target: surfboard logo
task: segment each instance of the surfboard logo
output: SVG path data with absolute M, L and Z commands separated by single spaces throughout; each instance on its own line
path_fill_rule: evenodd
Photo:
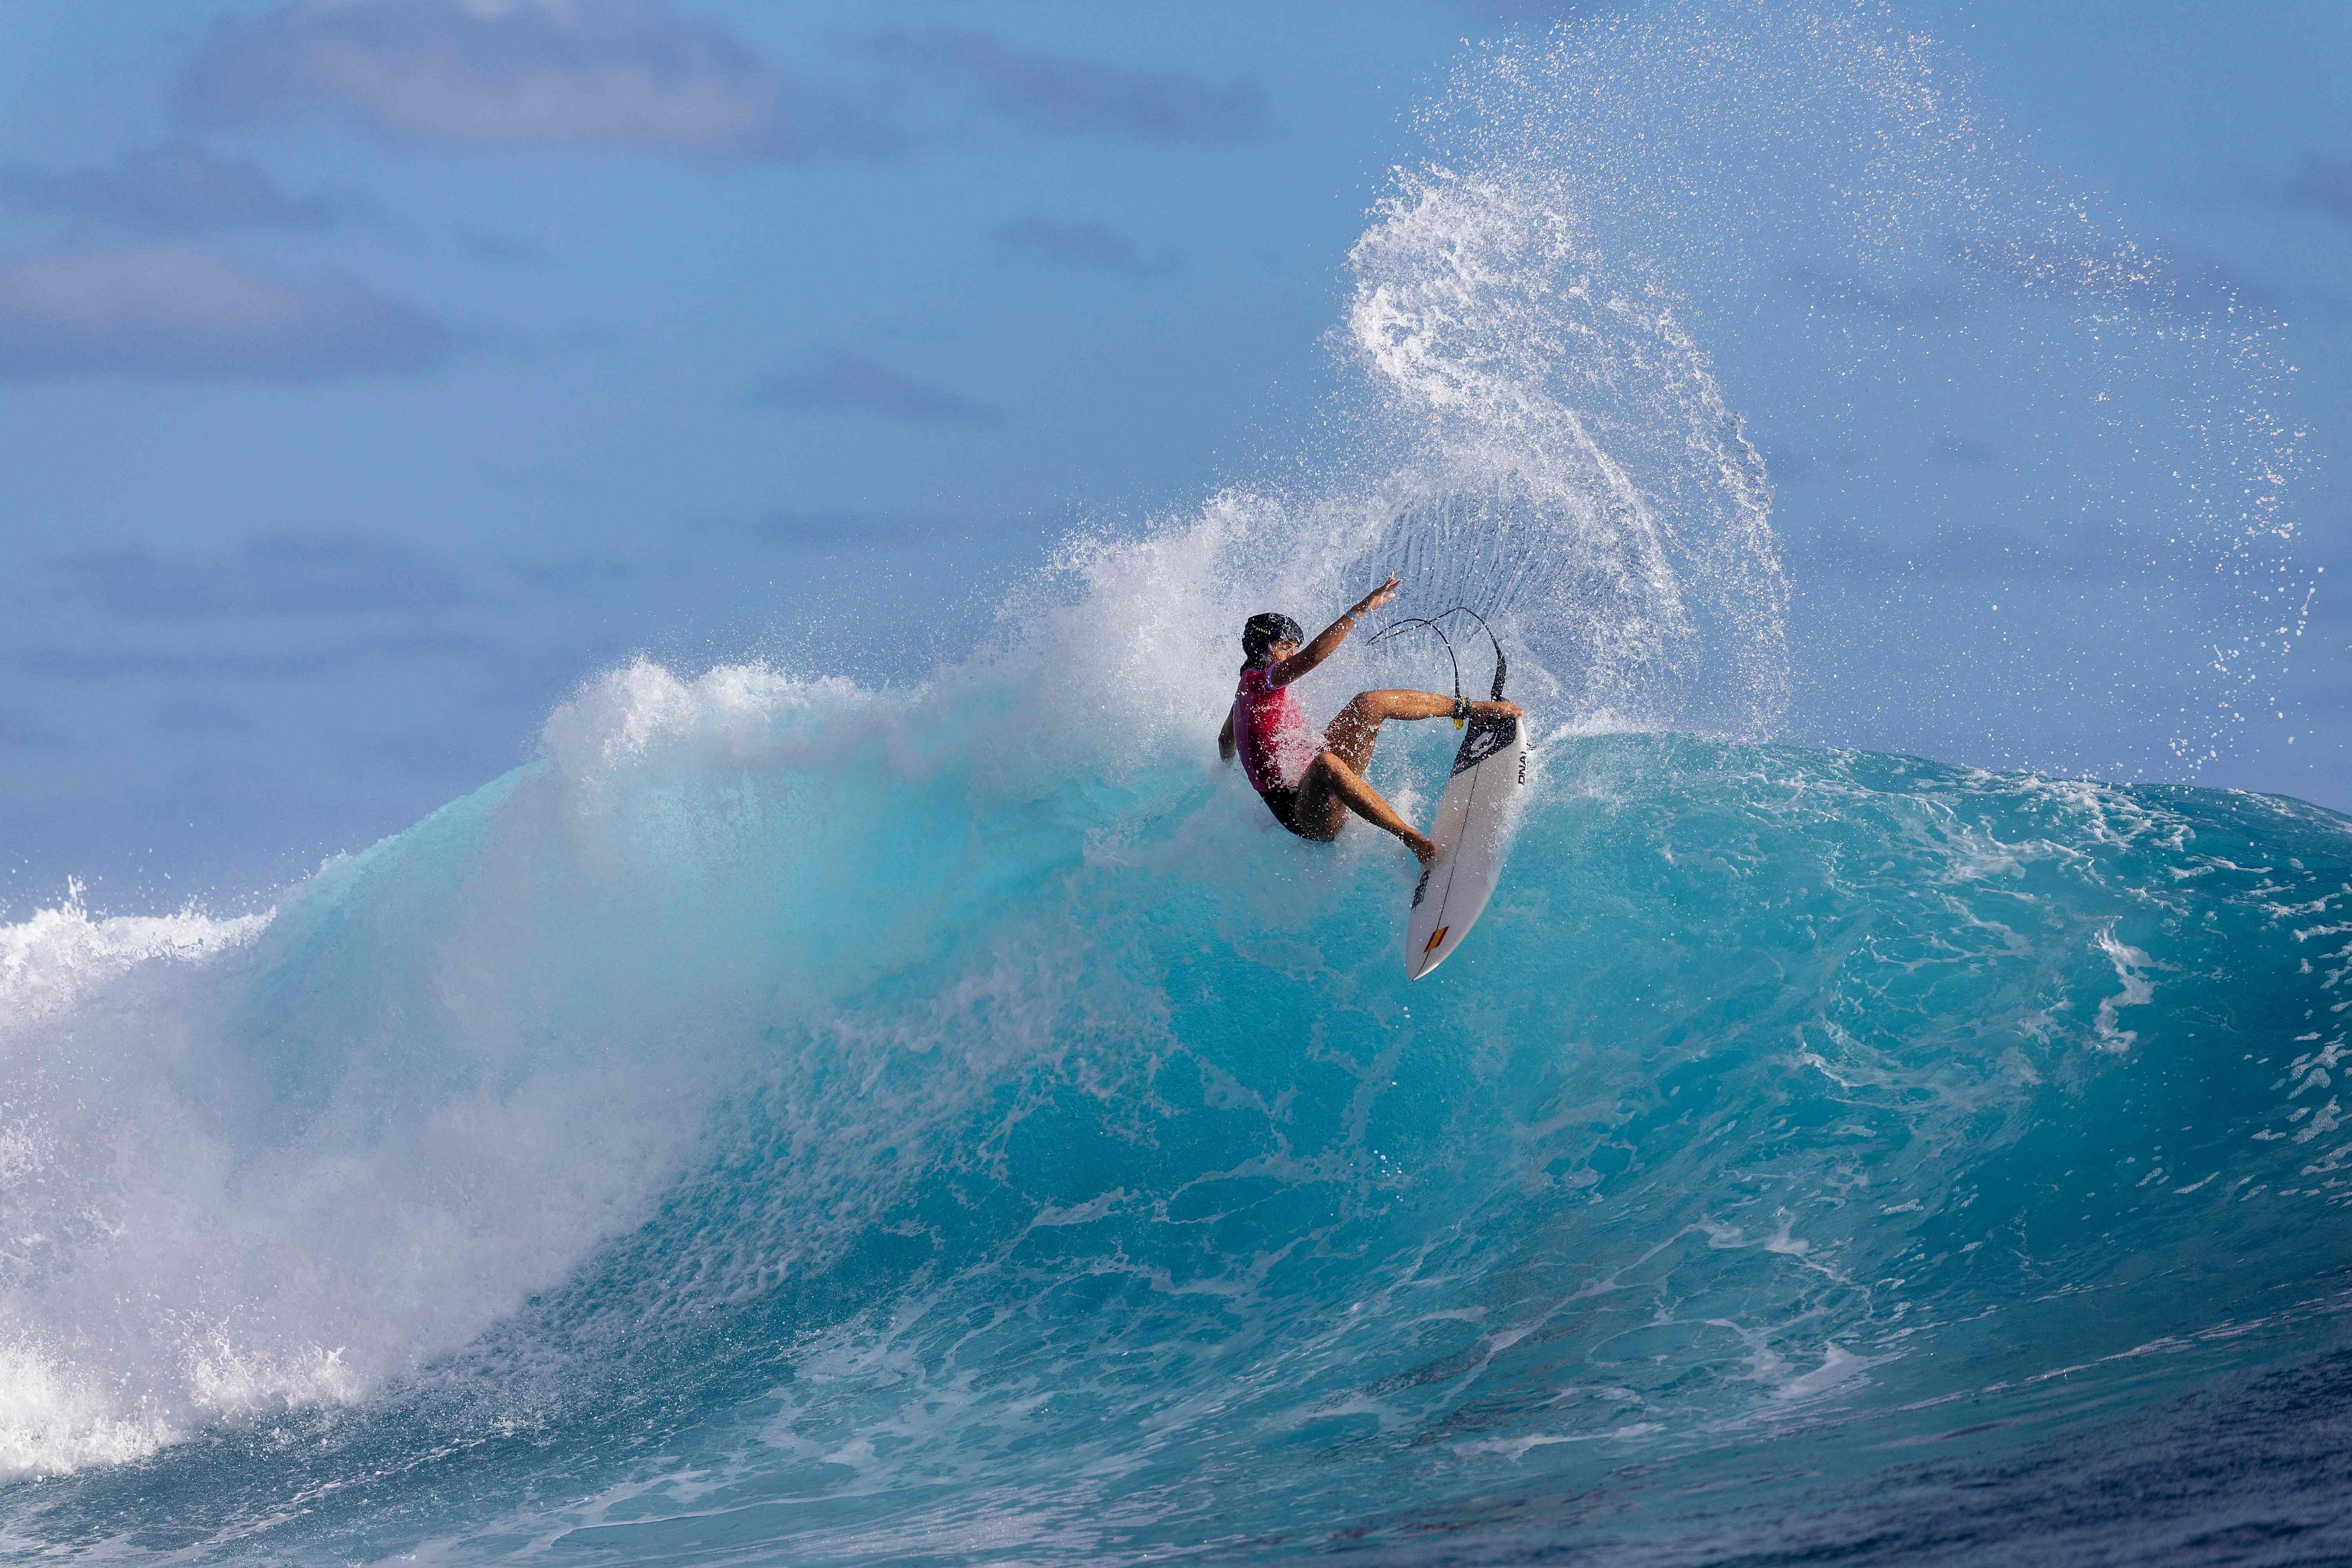
M 1441 926 L 1433 932 L 1424 949 L 1424 955 L 1436 951 L 1445 938 L 1451 927 Z
M 1501 751 L 1517 736 L 1517 721 L 1507 718 L 1498 719 L 1482 715 L 1473 720 L 1451 770 L 1451 774 L 1459 774 Z
M 1432 868 L 1423 866 L 1411 901 L 1411 907 L 1417 908 L 1423 901 L 1429 884 Z

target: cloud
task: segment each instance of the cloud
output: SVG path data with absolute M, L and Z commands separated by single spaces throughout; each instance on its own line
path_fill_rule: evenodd
M 1265 134 L 1266 100 L 1261 89 L 1244 81 L 1219 86 L 1183 77 L 1141 72 L 1015 52 L 987 35 L 945 30 L 919 33 L 888 32 L 869 39 L 869 49 L 885 59 L 908 61 L 979 88 L 987 107 L 1007 119 L 1057 134 L 1108 133 L 1155 141 L 1229 142 L 1258 139 Z
M 2079 248 L 2045 237 L 1952 236 L 1944 244 L 1944 258 L 1958 271 L 2024 292 L 2042 296 L 2100 298 L 2143 306 L 2228 310 L 2232 305 L 2267 298 L 2260 287 L 2218 260 L 2190 260 L 2185 264 L 2126 245 L 2108 252 Z M 1889 322 L 1929 321 L 1965 309 L 1965 296 L 1900 279 L 1875 280 L 1801 262 L 1788 268 L 1783 279 L 1792 290 L 1832 308 Z
M 2297 176 L 2287 184 L 2283 195 L 2290 205 L 2310 208 L 2347 224 L 2352 224 L 2352 159 L 2326 160 L 2305 154 Z
M 0 709 L 0 752 L 15 751 L 62 751 L 71 749 L 71 739 L 33 713 L 22 710 Z
M 2204 195 L 2217 205 L 2262 207 L 2312 213 L 2352 225 L 2352 158 L 2324 157 L 2305 152 L 2291 174 L 2250 164 L 2238 164 L 2213 178 L 2206 186 Z
M 2303 281 L 2273 281 L 2219 258 L 2190 253 L 2154 257 L 2126 250 L 2109 256 L 2005 243 L 1996 246 L 1956 246 L 1956 259 L 2027 292 L 2082 296 L 2133 304 L 2156 312 L 2184 311 L 2224 317 L 2246 310 L 2260 318 L 2315 317 L 2333 321 L 2352 320 L 2352 301 L 2328 288 Z
M 877 149 L 889 138 L 842 101 L 786 76 L 721 29 L 679 17 L 656 0 L 303 0 L 247 24 L 226 22 L 180 82 L 180 112 L 192 124 L 224 127 L 331 115 L 395 142 L 446 147 L 628 147 L 702 161 L 796 156 L 834 150 Z
M 824 351 L 804 369 L 774 373 L 753 384 L 747 397 L 752 405 L 831 412 L 869 412 L 914 422 L 991 425 L 1002 422 L 1001 412 L 940 387 L 908 377 L 868 361 L 837 351 Z
M 2126 246 L 2105 252 L 2073 248 L 2058 241 L 1955 237 L 1948 249 L 1956 265 L 2030 294 L 2104 298 L 2157 309 L 2182 309 L 2227 314 L 2242 304 L 2278 305 L 2278 295 L 2226 263 L 2208 257 L 2175 259 Z
M 1556 21 L 1588 16 L 1616 9 L 1615 5 L 1597 5 L 1589 0 L 1465 0 L 1466 9 L 1507 20 Z
M 1941 463 L 1953 468 L 1990 469 L 2001 467 L 2003 462 L 2000 448 L 1993 444 L 1948 434 L 1937 437 L 1931 443 L 1931 449 Z
M 20 671 L 37 678 L 98 681 L 137 679 L 310 679 L 357 668 L 413 664 L 423 659 L 452 659 L 469 663 L 510 666 L 519 661 L 516 650 L 494 637 L 462 632 L 413 632 L 347 637 L 278 649 L 180 649 L 120 647 L 35 648 L 17 658 Z
M 457 573 L 436 557 L 398 542 L 352 536 L 278 534 L 221 551 L 165 555 L 144 550 L 83 552 L 51 563 L 79 595 L 110 614 L 131 620 L 182 621 L 233 617 L 268 618 L 442 610 L 464 604 L 469 596 Z
M 860 514 L 841 510 L 804 512 L 781 509 L 772 511 L 751 526 L 752 536 L 764 542 L 809 548 L 855 549 L 874 547 L 903 542 L 916 531 L 905 524 L 878 521 Z
M 299 280 L 254 273 L 213 254 L 182 246 L 47 252 L 0 264 L 0 380 L 97 374 L 303 379 L 328 375 L 420 371 L 440 362 L 453 346 L 450 330 L 415 309 L 378 296 L 352 280 L 331 275 Z
M 491 266 L 544 266 L 551 259 L 544 249 L 526 240 L 469 226 L 455 230 L 455 238 L 461 252 L 470 259 Z
M 1161 275 L 1174 270 L 1178 264 L 1172 252 L 1150 259 L 1124 237 L 1103 224 L 1058 225 L 1040 216 L 1029 216 L 1007 225 L 997 231 L 998 240 L 1009 249 L 1055 263 L 1147 276 Z
M 348 730 L 331 732 L 322 737 L 327 749 L 345 775 L 375 783 L 389 773 L 437 781 L 475 779 L 494 774 L 514 764 L 514 734 L 503 729 L 470 731 L 446 724 L 425 724 L 379 734 Z
M 1815 530 L 1809 538 L 1792 537 L 1793 554 L 1811 570 L 1864 577 L 1910 576 L 1927 581 L 2021 583 L 2059 577 L 2109 578 L 2144 555 L 2121 534 L 2093 530 L 2033 535 L 1991 527 L 1937 528 L 1916 532 L 1893 528 L 1874 529 L 1832 524 Z
M 1800 447 L 1775 446 L 1769 453 L 1770 477 L 1777 487 L 1803 486 L 1832 483 L 1860 469 L 1863 466 L 1858 449 L 1843 444 Z
M 1784 281 L 1793 291 L 1835 309 L 1891 322 L 1932 321 L 1950 311 L 1955 301 L 1934 290 L 1918 285 L 1874 282 L 1857 275 L 1837 272 L 1808 262 L 1790 266 L 1784 275 Z
M 567 598 L 592 595 L 600 591 L 623 589 L 643 577 L 645 569 L 638 562 L 615 556 L 580 552 L 560 558 L 530 560 L 511 557 L 500 562 L 506 572 L 522 584 L 551 596 Z
M 256 727 L 249 710 L 235 704 L 204 698 L 182 697 L 164 700 L 154 709 L 151 726 L 161 734 L 184 736 L 250 734 Z
M 0 185 L 13 204 L 24 209 L 96 220 L 137 230 L 163 233 L 197 233 L 238 226 L 318 227 L 332 220 L 331 206 L 317 197 L 296 199 L 286 195 L 259 164 L 221 157 L 191 144 L 174 143 L 125 153 L 113 168 L 89 167 L 52 174 L 18 166 L 0 173 Z

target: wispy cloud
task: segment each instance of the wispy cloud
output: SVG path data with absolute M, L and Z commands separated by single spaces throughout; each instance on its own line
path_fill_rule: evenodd
M 1831 309 L 1888 321 L 1929 321 L 1945 314 L 1954 308 L 1954 300 L 1916 283 L 1878 282 L 1855 275 L 1805 263 L 1791 266 L 1782 277 L 1790 289 Z
M 414 308 L 382 297 L 337 274 L 298 279 L 254 272 L 205 250 L 171 245 L 128 248 L 46 252 L 0 264 L 0 380 L 101 374 L 176 377 L 217 376 L 292 379 L 424 370 L 446 358 L 455 341 L 446 326 Z
M 336 637 L 280 648 L 207 647 L 200 649 L 131 647 L 119 645 L 35 647 L 16 660 L 21 672 L 37 678 L 92 681 L 159 679 L 215 679 L 233 680 L 309 680 L 355 668 L 411 665 L 430 659 L 511 668 L 520 660 L 517 650 L 503 641 L 478 633 L 426 631 Z
M 444 610 L 467 602 L 468 590 L 454 567 L 431 553 L 395 541 L 329 534 L 278 534 L 220 551 L 164 554 L 143 549 L 77 552 L 51 563 L 68 591 L 110 615 L 136 620 L 180 621 L 232 617 L 273 618 Z
M 835 350 L 821 351 L 805 367 L 776 372 L 755 383 L 747 395 L 752 405 L 827 412 L 864 412 L 915 422 L 992 425 L 1002 422 L 1001 412 L 934 384 L 913 379 L 867 360 Z
M 1993 469 L 2002 466 L 2003 458 L 2000 447 L 1990 442 L 1947 434 L 1937 437 L 1930 443 L 1930 450 L 1937 461 L 1946 466 L 1959 468 Z
M 2022 583 L 2073 574 L 2112 573 L 2125 554 L 2123 536 L 2096 530 L 2032 535 L 1990 527 L 1937 528 L 1916 532 L 1893 528 L 1873 529 L 1834 524 L 1791 537 L 1792 551 L 1800 562 L 1814 571 L 1861 576 L 1913 576 L 1931 582 L 2002 581 Z
M 868 549 L 902 542 L 916 532 L 910 526 L 845 510 L 802 511 L 781 509 L 769 512 L 751 526 L 752 536 L 766 542 L 822 549 Z
M 2040 237 L 1979 238 L 1962 237 L 1951 240 L 1948 253 L 1956 265 L 2030 294 L 2105 298 L 2150 308 L 2227 313 L 2242 305 L 2277 305 L 2274 293 L 2223 261 L 2208 258 L 2175 258 L 2126 246 L 2109 250 L 2090 250 Z
M 2289 174 L 2251 163 L 2237 164 L 2211 178 L 2202 193 L 2216 205 L 2312 213 L 2352 226 L 2352 157 L 2321 155 L 2305 151 Z
M 0 190 L 19 208 L 97 221 L 144 232 L 193 234 L 233 227 L 317 227 L 332 221 L 333 210 L 322 198 L 289 196 L 257 163 L 217 155 L 187 142 L 128 152 L 112 166 L 47 172 L 19 165 L 0 172 Z
M 1133 70 L 1015 51 L 985 34 L 941 29 L 917 33 L 892 31 L 873 37 L 867 47 L 881 58 L 912 63 L 977 89 L 988 109 L 1010 121 L 1056 134 L 1115 134 L 1163 142 L 1225 142 L 1255 140 L 1265 133 L 1266 104 L 1263 89 L 1244 80 L 1218 86 L 1189 77 Z
M 71 741 L 65 733 L 28 710 L 0 708 L 0 752 L 70 750 Z
M 829 72 L 786 71 L 717 25 L 682 16 L 662 0 L 298 0 L 248 20 L 226 20 L 180 79 L 177 103 L 182 122 L 198 130 L 331 118 L 396 143 L 448 148 L 626 148 L 708 163 L 894 151 L 910 139 L 898 120 L 918 101 L 946 100 L 1051 135 L 1107 134 L 1161 142 L 1237 142 L 1266 133 L 1266 96 L 1258 85 L 1099 64 L 1014 49 L 987 33 L 943 28 L 888 31 L 852 43 L 850 52 L 885 68 L 884 79 L 857 83 Z M 920 77 L 914 93 L 887 79 L 893 68 Z
M 1149 258 L 1127 237 L 1101 223 L 1061 225 L 1038 216 L 1028 216 L 999 228 L 996 237 L 1007 249 L 1049 262 L 1143 276 L 1159 276 L 1173 271 L 1179 263 L 1172 252 Z
M 515 581 L 541 594 L 559 598 L 572 598 L 626 588 L 643 577 L 646 568 L 641 560 L 612 554 L 576 552 L 562 557 L 536 559 L 507 558 L 499 563 Z
M 395 142 L 456 147 L 593 147 L 637 149 L 698 160 L 786 157 L 886 145 L 890 138 L 842 99 L 782 72 L 722 29 L 682 17 L 655 0 L 304 0 L 248 23 L 226 22 L 180 83 L 181 114 L 197 126 L 236 125 L 331 115 Z
M 1595 4 L 1593 0 L 1463 0 L 1465 8 L 1474 13 L 1494 16 L 1507 21 L 1527 20 L 1548 22 L 1593 16 L 1620 9 L 1622 4 Z
M 551 259 L 544 249 L 526 240 L 474 227 L 459 227 L 454 234 L 459 250 L 470 259 L 492 266 L 544 266 Z
M 215 736 L 239 735 L 252 732 L 257 728 L 249 710 L 236 704 L 208 698 L 184 696 L 166 700 L 157 705 L 151 718 L 152 728 L 159 733 L 174 736 Z
M 1791 267 L 1783 276 L 1789 288 L 1831 309 L 1891 322 L 1929 321 L 1969 310 L 1968 280 L 1990 281 L 2030 295 L 2107 300 L 2147 310 L 2225 314 L 2241 307 L 2282 308 L 2287 301 L 2283 292 L 2219 258 L 2144 250 L 2129 244 L 2099 250 L 2045 236 L 1951 236 L 1945 240 L 1942 255 L 1960 277 L 1958 287 L 1948 274 L 1938 287 L 1915 278 L 1876 280 L 1806 263 Z
M 514 734 L 501 729 L 475 730 L 441 723 L 429 723 L 378 732 L 345 729 L 326 733 L 321 739 L 341 772 L 353 778 L 377 781 L 389 774 L 430 781 L 441 788 L 451 779 L 474 779 L 495 773 L 514 763 Z
M 2296 175 L 2284 186 L 2284 196 L 2292 205 L 2306 207 L 2352 226 L 2352 158 L 2325 159 L 2305 154 Z

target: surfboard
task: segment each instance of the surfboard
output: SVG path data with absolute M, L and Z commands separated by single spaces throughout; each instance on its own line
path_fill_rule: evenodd
M 1511 812 L 1526 785 L 1526 746 L 1520 721 L 1514 717 L 1472 716 L 1440 801 L 1430 837 L 1440 847 L 1437 861 L 1423 871 L 1415 888 L 1408 921 L 1407 965 L 1411 981 L 1423 977 L 1454 953 L 1489 902 L 1501 873 Z

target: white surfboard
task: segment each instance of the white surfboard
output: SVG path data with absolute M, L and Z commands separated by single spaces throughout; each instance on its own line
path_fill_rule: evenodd
M 1441 851 L 1435 864 L 1424 870 L 1415 889 L 1408 923 L 1407 964 L 1411 980 L 1422 979 L 1454 952 L 1488 904 L 1500 875 L 1511 813 L 1526 785 L 1526 745 L 1519 720 L 1474 715 L 1457 753 L 1430 834 Z

